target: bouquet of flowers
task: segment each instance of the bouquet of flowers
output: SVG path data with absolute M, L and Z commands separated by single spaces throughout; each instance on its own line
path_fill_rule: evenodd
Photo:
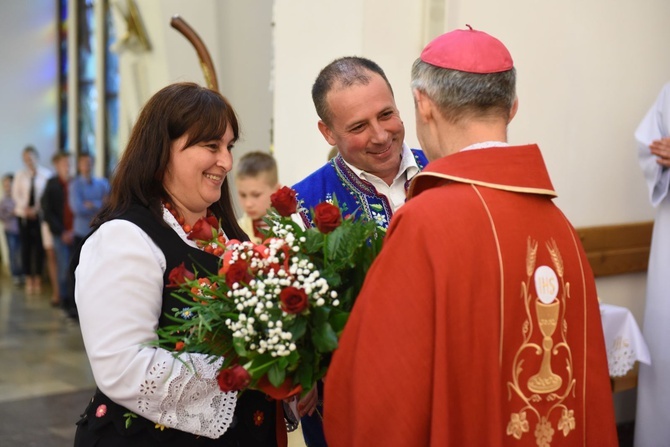
M 205 220 L 196 224 L 201 235 L 210 228 L 211 239 L 197 241 L 205 250 L 221 257 L 219 272 L 198 272 L 195 265 L 192 272 L 183 265 L 170 272 L 170 284 L 177 288 L 175 294 L 187 307 L 173 310 L 173 325 L 160 329 L 158 345 L 174 352 L 193 352 L 209 355 L 213 360 L 224 357 L 217 379 L 223 392 L 248 388 L 260 389 L 277 398 L 285 397 L 300 390 L 307 392 L 326 372 L 332 352 L 338 345 L 338 341 L 368 269 L 381 247 L 383 234 L 373 221 L 342 215 L 336 200 L 320 203 L 313 209 L 314 227 L 307 228 L 294 218 L 298 206 L 295 191 L 285 186 L 272 196 L 272 206 L 265 219 L 269 228 L 262 244 L 235 240 L 227 241 Z

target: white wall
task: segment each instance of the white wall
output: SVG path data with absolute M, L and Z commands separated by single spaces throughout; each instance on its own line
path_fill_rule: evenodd
M 25 146 L 31 144 L 38 150 L 42 165 L 49 166 L 51 157 L 58 149 L 58 73 L 57 44 L 58 32 L 56 22 L 57 14 L 56 5 L 53 0 L 4 1 L 0 7 L 0 27 L 3 37 L 0 41 L 0 102 L 0 135 L 2 139 L 0 146 L 0 177 L 9 172 L 15 172 L 23 167 L 20 154 Z M 7 251 L 2 224 L 0 224 L 0 249 L 3 265 L 0 271 L 6 270 Z M 4 195 L 0 189 L 0 198 Z M 24 51 L 28 47 L 32 51 Z
M 22 167 L 21 151 L 28 144 L 34 145 L 40 154 L 42 163 L 50 167 L 50 158 L 58 148 L 58 128 L 57 124 L 58 104 L 57 16 L 56 3 L 52 0 L 24 0 L 22 1 L 4 1 L 0 7 L 0 27 L 3 37 L 0 41 L 0 121 L 0 135 L 2 139 L 0 146 L 0 174 L 16 171 Z
M 214 62 L 220 91 L 231 101 L 240 119 L 242 132 L 241 139 L 236 146 L 236 154 L 252 150 L 269 150 L 272 96 L 270 91 L 271 43 L 271 20 L 272 4 L 271 0 L 248 2 L 205 0 L 192 0 L 188 2 L 177 0 L 137 0 L 137 4 L 146 27 L 152 47 L 151 51 L 139 54 L 128 51 L 121 52 L 121 94 L 126 116 L 124 134 L 120 139 L 121 148 L 126 144 L 128 132 L 140 108 L 153 93 L 172 82 L 190 81 L 205 85 L 205 81 L 195 49 L 182 34 L 170 26 L 172 16 L 178 14 L 194 29 L 204 42 Z M 118 26 L 124 25 L 116 17 Z
M 417 147 L 414 132 L 413 103 L 409 88 L 411 64 L 418 55 L 422 46 L 421 37 L 422 5 L 421 1 L 349 0 L 323 0 L 318 2 L 307 0 L 275 0 L 275 94 L 274 99 L 275 149 L 282 181 L 290 185 L 300 180 L 325 162 L 330 147 L 316 127 L 318 119 L 311 98 L 311 87 L 320 70 L 331 61 L 339 57 L 355 55 L 372 59 L 384 69 L 394 90 L 397 104 L 407 128 L 408 141 Z

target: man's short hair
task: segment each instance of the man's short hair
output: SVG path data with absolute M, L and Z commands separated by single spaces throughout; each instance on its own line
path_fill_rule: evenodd
M 278 182 L 278 170 L 275 158 L 269 153 L 258 151 L 245 153 L 239 160 L 237 165 L 236 176 L 238 178 L 256 178 L 263 174 L 267 175 L 270 186 L 275 186 Z
M 350 56 L 337 59 L 332 62 L 322 69 L 315 81 L 312 88 L 312 97 L 318 117 L 328 125 L 332 118 L 332 114 L 326 99 L 329 92 L 335 88 L 345 88 L 354 85 L 368 85 L 371 79 L 370 73 L 375 73 L 382 77 L 388 86 L 393 96 L 393 90 L 384 72 L 378 64 L 366 58 L 355 56 Z
M 58 151 L 52 156 L 51 160 L 54 164 L 63 158 L 67 158 L 71 156 L 70 155 L 68 152 L 62 151 Z
M 30 153 L 34 155 L 35 157 L 39 158 L 39 154 L 36 148 L 32 145 L 28 145 L 23 149 L 23 153 Z
M 467 116 L 479 117 L 488 115 L 499 116 L 509 119 L 509 114 L 516 98 L 516 72 L 514 68 L 503 72 L 480 74 L 440 68 L 417 59 L 413 65 L 411 87 L 424 93 L 435 102 L 444 118 L 450 121 L 455 122 Z

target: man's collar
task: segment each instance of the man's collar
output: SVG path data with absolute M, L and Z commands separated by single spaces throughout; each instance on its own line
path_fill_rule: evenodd
M 481 149 L 495 147 L 507 147 L 510 145 L 506 142 L 496 141 L 486 141 L 484 142 L 476 143 L 468 146 L 460 150 L 460 151 L 464 151 L 477 149 Z
M 403 142 L 401 155 L 401 159 L 398 171 L 394 177 L 394 181 L 407 172 L 406 180 L 409 180 L 415 176 L 420 171 L 413 154 L 408 146 Z M 369 182 L 369 177 L 372 176 L 377 177 L 375 175 L 362 170 L 350 164 L 342 157 L 343 162 L 360 178 Z

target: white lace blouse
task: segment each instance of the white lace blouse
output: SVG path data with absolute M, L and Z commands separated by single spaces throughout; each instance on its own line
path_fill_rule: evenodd
M 157 339 L 156 331 L 162 308 L 163 278 L 167 263 L 162 252 L 145 232 L 134 224 L 124 220 L 113 220 L 103 224 L 84 244 L 76 272 L 75 295 L 84 343 L 96 383 L 102 392 L 115 402 L 143 417 L 164 426 L 211 438 L 221 437 L 231 423 L 236 403 L 236 392 L 221 393 L 216 380 L 216 374 L 220 361 L 210 364 L 204 355 L 183 354 L 184 363 L 174 358 L 170 352 L 146 344 Z M 165 210 L 164 218 L 188 245 L 193 245 L 171 214 Z

